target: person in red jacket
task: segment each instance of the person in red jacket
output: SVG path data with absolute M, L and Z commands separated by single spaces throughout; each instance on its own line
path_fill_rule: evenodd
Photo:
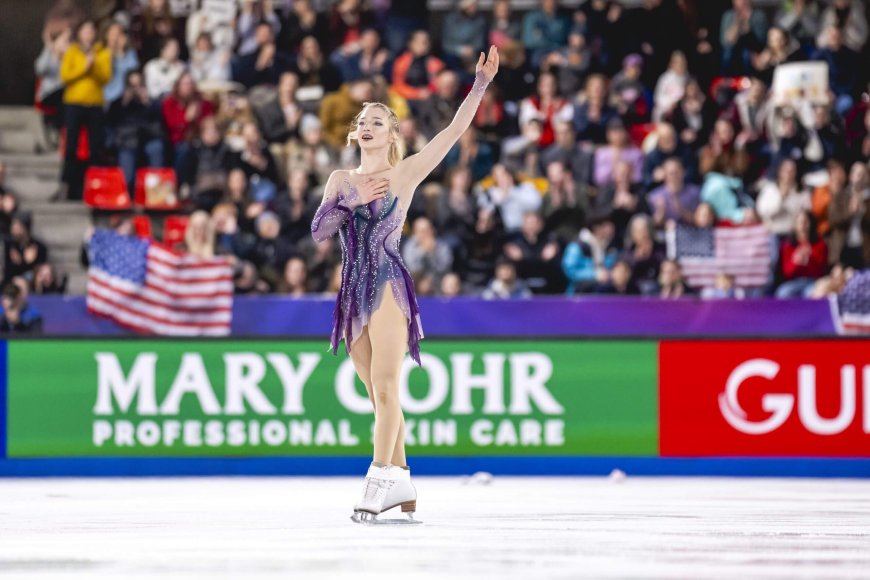
M 200 123 L 206 118 L 214 115 L 214 105 L 209 101 L 203 98 L 196 88 L 193 78 L 189 72 L 184 72 L 176 82 L 172 91 L 165 99 L 163 103 L 163 115 L 168 137 L 174 152 L 174 167 L 177 175 L 181 175 L 181 171 L 185 167 L 191 151 L 191 144 L 199 132 Z
M 777 288 L 776 298 L 795 298 L 804 297 L 812 288 L 815 281 L 825 275 L 826 271 L 828 250 L 824 240 L 818 237 L 815 220 L 811 213 L 805 210 L 796 216 L 794 234 L 782 243 L 781 252 L 781 273 L 785 282 Z
M 432 94 L 435 76 L 446 66 L 441 60 L 431 54 L 431 44 L 429 33 L 424 30 L 417 30 L 411 37 L 408 43 L 408 49 L 396 59 L 393 69 L 393 81 L 392 86 L 395 92 L 409 101 L 412 107 Z

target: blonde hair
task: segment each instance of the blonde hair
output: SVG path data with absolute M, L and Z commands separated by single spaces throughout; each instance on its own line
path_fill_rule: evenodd
M 213 222 L 210 215 L 201 209 L 191 214 L 185 234 L 185 241 L 187 248 L 187 252 L 202 259 L 209 259 L 214 257 L 215 245 L 215 231 Z M 204 227 L 205 232 L 205 240 L 197 240 L 194 231 L 197 226 Z
M 395 112 L 388 106 L 379 102 L 364 102 L 362 110 L 355 116 L 350 125 L 346 143 L 348 145 L 357 140 L 357 133 L 359 120 L 369 107 L 378 107 L 387 113 L 389 125 L 391 133 L 395 139 L 390 145 L 387 156 L 388 162 L 391 166 L 395 166 L 404 158 L 405 152 L 405 147 L 399 131 L 399 119 Z

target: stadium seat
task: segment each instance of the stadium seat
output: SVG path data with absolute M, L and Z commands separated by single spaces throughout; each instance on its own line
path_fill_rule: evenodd
M 185 234 L 189 220 L 188 216 L 178 215 L 173 216 L 167 216 L 164 221 L 163 230 L 163 246 L 172 251 L 176 250 L 178 245 L 184 242 Z
M 120 167 L 91 167 L 86 170 L 84 182 L 84 200 L 86 205 L 95 209 L 108 210 L 125 210 L 131 208 L 132 204 L 126 184 L 123 172 Z
M 89 141 L 87 129 L 83 127 L 80 131 L 80 135 L 77 146 L 76 156 L 79 161 L 87 161 L 90 156 Z M 66 144 L 66 128 L 61 128 L 58 140 L 58 148 L 61 158 L 63 158 L 65 154 Z
M 157 168 L 150 167 L 138 169 L 136 174 L 135 201 L 138 206 L 152 210 L 174 210 L 180 206 L 177 190 L 177 180 L 175 172 L 172 168 Z
M 635 146 L 642 147 L 645 140 L 656 128 L 656 123 L 645 123 L 643 124 L 637 124 L 630 127 L 629 133 L 630 139 Z
M 141 238 L 148 239 L 153 239 L 153 230 L 150 217 L 146 215 L 138 215 L 133 217 L 133 223 L 136 235 Z

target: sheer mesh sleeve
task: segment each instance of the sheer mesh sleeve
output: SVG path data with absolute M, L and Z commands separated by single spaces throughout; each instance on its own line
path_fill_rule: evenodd
M 312 236 L 318 243 L 335 235 L 354 210 L 361 205 L 359 193 L 356 188 L 349 187 L 347 192 L 342 191 L 335 183 L 334 179 L 330 178 L 325 191 L 323 200 L 314 217 L 311 224 Z

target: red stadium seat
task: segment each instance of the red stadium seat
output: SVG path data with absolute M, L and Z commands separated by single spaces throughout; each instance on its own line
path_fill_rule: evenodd
M 84 182 L 84 200 L 86 205 L 95 209 L 110 210 L 125 210 L 131 208 L 132 204 L 127 188 L 123 171 L 118 167 L 91 167 L 86 170 Z
M 174 251 L 185 239 L 185 235 L 189 219 L 189 216 L 177 215 L 175 216 L 167 216 L 164 221 L 163 234 L 163 245 L 168 249 Z
M 718 91 L 723 88 L 731 91 L 735 93 L 739 92 L 749 87 L 750 83 L 749 77 L 742 76 L 734 77 L 715 77 L 711 82 L 709 90 L 709 94 L 711 98 L 715 99 Z
M 177 179 L 174 170 L 170 168 L 140 168 L 136 174 L 135 199 L 137 205 L 152 210 L 176 210 L 180 205 L 177 188 Z
M 133 217 L 133 223 L 136 235 L 141 238 L 149 239 L 153 239 L 153 230 L 150 217 L 146 215 L 138 215 Z
M 83 127 L 80 131 L 80 134 L 77 146 L 76 156 L 79 161 L 87 161 L 90 156 L 89 141 L 87 129 Z M 66 129 L 62 128 L 60 131 L 58 141 L 58 147 L 61 158 L 63 158 L 65 154 L 66 144 Z
M 656 127 L 656 123 L 647 123 L 643 124 L 637 124 L 630 127 L 629 132 L 630 139 L 635 146 L 642 147 L 644 141 L 648 135 L 654 131 Z

